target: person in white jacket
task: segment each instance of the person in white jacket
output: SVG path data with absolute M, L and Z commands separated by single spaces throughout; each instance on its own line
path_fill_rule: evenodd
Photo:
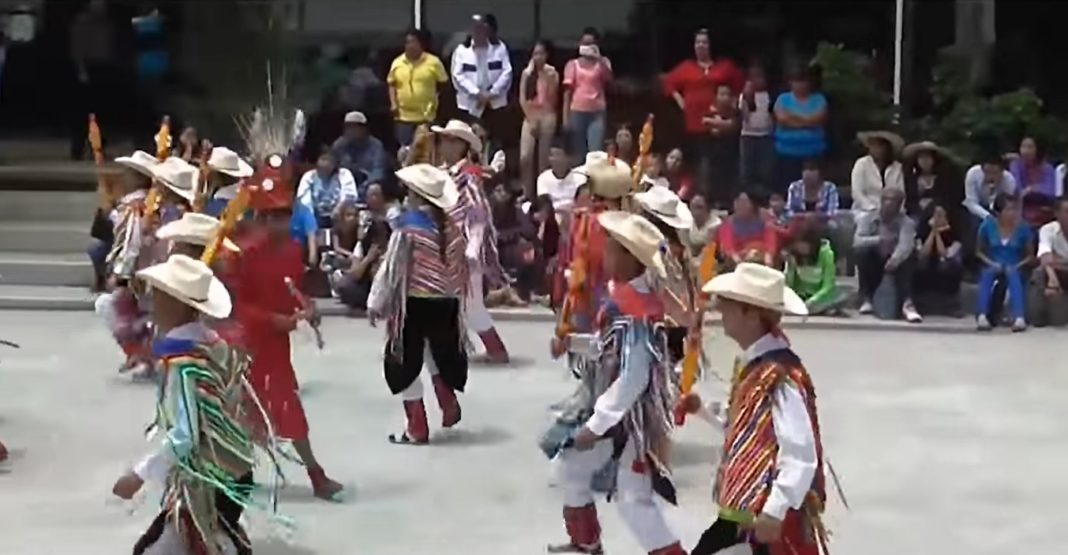
M 904 145 L 904 140 L 897 134 L 887 131 L 871 131 L 858 133 L 858 138 L 868 148 L 868 154 L 855 161 L 851 176 L 852 204 L 854 215 L 858 217 L 867 213 L 873 213 L 879 210 L 883 188 L 893 188 L 904 192 L 904 180 L 902 164 L 895 159 Z
M 451 73 L 453 85 L 457 92 L 457 107 L 475 118 L 482 118 L 487 110 L 497 110 L 506 106 L 512 79 L 512 68 L 506 43 L 497 38 L 497 22 L 494 14 L 473 15 L 474 24 L 470 38 L 456 48 L 451 58 Z

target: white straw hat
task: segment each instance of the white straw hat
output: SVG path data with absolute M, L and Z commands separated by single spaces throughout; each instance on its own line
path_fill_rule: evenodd
M 809 313 L 805 302 L 791 289 L 785 285 L 785 277 L 782 272 L 760 264 L 744 262 L 739 264 L 733 272 L 719 275 L 703 286 L 702 291 L 742 303 L 782 313 L 805 316 Z
M 171 255 L 167 261 L 141 270 L 136 275 L 154 289 L 161 291 L 213 318 L 225 318 L 230 315 L 232 308 L 232 301 L 229 293 L 221 281 L 216 278 L 208 266 L 202 262 L 181 254 Z
M 254 169 L 234 151 L 226 147 L 219 146 L 213 148 L 207 163 L 208 167 L 213 170 L 237 178 L 243 178 L 251 176 L 254 172 Z
M 449 120 L 445 127 L 437 126 L 432 126 L 431 131 L 438 134 L 455 137 L 468 143 L 471 149 L 478 152 L 482 151 L 482 140 L 475 134 L 470 125 L 464 122 L 457 120 Z
M 591 151 L 586 154 L 583 165 L 578 166 L 571 171 L 588 176 L 590 172 L 600 166 L 608 165 L 609 157 L 608 153 L 604 151 Z M 614 166 L 621 170 L 631 171 L 631 167 L 623 160 L 616 158 L 614 161 Z
M 622 245 L 644 265 L 662 278 L 666 277 L 666 269 L 663 261 L 662 252 L 666 247 L 665 237 L 651 222 L 640 216 L 626 212 L 618 211 L 606 211 L 598 215 L 598 222 L 611 237 Z
M 129 156 L 116 157 L 115 162 L 125 167 L 129 168 L 150 178 L 154 177 L 153 170 L 160 162 L 156 157 L 142 150 L 136 150 Z
M 206 246 L 213 241 L 220 225 L 220 220 L 208 215 L 194 212 L 185 212 L 181 218 L 161 226 L 156 233 L 156 238 L 197 245 Z M 228 238 L 223 238 L 222 247 L 233 252 L 240 252 L 239 247 Z
M 689 230 L 693 224 L 693 217 L 688 207 L 676 194 L 666 187 L 654 186 L 647 191 L 634 194 L 634 198 L 643 209 L 651 213 L 666 224 L 674 228 Z
M 349 111 L 344 117 L 343 124 L 355 124 L 366 125 L 368 121 L 364 113 L 357 111 Z
M 195 167 L 178 157 L 170 157 L 152 168 L 153 177 L 177 194 L 187 200 L 191 201 L 195 198 L 199 179 L 199 170 Z
M 452 180 L 447 171 L 429 164 L 421 163 L 407 166 L 395 172 L 398 179 L 421 197 L 438 207 L 444 209 L 452 208 L 459 200 L 459 194 L 457 186 Z
M 880 139 L 886 141 L 891 147 L 892 151 L 896 154 L 901 152 L 905 144 L 905 140 L 898 134 L 887 130 L 875 130 L 873 131 L 862 131 L 857 134 L 857 139 L 862 143 L 866 145 L 873 139 Z

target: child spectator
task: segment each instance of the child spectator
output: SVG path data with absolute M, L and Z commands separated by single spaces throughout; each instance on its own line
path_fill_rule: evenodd
M 980 274 L 977 308 L 977 328 L 982 331 L 990 330 L 992 326 L 991 320 L 992 304 L 996 282 L 1003 280 L 1008 290 L 1008 298 L 1012 320 L 1012 331 L 1019 332 L 1026 330 L 1025 309 L 1025 291 L 1021 270 L 1034 259 L 1031 253 L 1032 233 L 1028 225 L 1022 220 L 1019 203 L 1015 198 L 1007 195 L 1000 195 L 995 198 L 993 207 L 995 216 L 984 221 L 979 230 L 977 256 L 984 266 Z
M 703 120 L 711 137 L 708 144 L 709 170 L 709 189 L 710 199 L 715 199 L 724 204 L 734 196 L 738 166 L 738 135 L 739 121 L 734 94 L 729 85 L 722 84 L 717 87 L 716 103 L 709 107 L 709 113 Z
M 712 213 L 706 200 L 703 195 L 697 194 L 689 201 L 689 206 L 693 219 L 693 225 L 685 237 L 692 257 L 699 258 L 709 242 L 714 241 L 717 230 L 722 222 L 718 215 Z
M 774 117 L 772 111 L 772 106 L 765 73 L 763 67 L 755 65 L 749 68 L 747 81 L 739 98 L 738 107 L 741 113 L 740 166 L 740 182 L 747 187 L 757 185 L 768 190 L 772 187 L 775 169 L 775 147 L 772 133 L 774 129 Z
M 947 210 L 941 204 L 930 204 L 920 216 L 917 231 L 917 269 L 915 277 L 914 292 L 918 304 L 924 312 L 943 313 L 960 316 L 960 289 L 963 271 L 962 248 L 957 232 L 952 226 Z
M 551 200 L 559 222 L 563 218 L 571 213 L 577 190 L 585 182 L 586 176 L 571 170 L 569 157 L 562 141 L 558 139 L 552 145 L 549 152 L 549 161 L 550 167 L 539 175 L 537 179 L 536 192 L 537 197 L 548 196 Z
M 664 169 L 664 176 L 669 180 L 669 186 L 682 200 L 687 201 L 691 200 L 697 191 L 695 190 L 693 177 L 686 166 L 686 161 L 683 152 L 681 148 L 674 148 L 668 154 L 665 160 Z
M 652 187 L 659 186 L 670 189 L 670 183 L 666 177 L 663 177 L 663 168 L 664 166 L 663 159 L 659 154 L 651 153 L 648 157 L 648 165 L 641 181 L 643 188 L 647 190 Z
M 805 302 L 810 315 L 840 315 L 844 298 L 837 289 L 835 253 L 830 241 L 821 237 L 816 228 L 810 228 L 795 236 L 786 252 L 785 261 L 786 284 L 794 290 Z

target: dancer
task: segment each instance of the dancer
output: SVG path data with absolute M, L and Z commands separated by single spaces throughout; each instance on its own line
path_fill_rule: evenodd
M 174 255 L 163 263 L 139 271 L 136 275 L 153 289 L 152 318 L 158 337 L 153 349 L 165 377 L 161 383 L 155 427 L 162 438 L 159 447 L 116 481 L 112 492 L 122 499 L 131 499 L 149 479 L 166 487 L 161 512 L 134 547 L 133 554 L 191 554 L 252 553 L 249 543 L 238 520 L 243 509 L 249 506 L 252 487 L 252 470 L 255 465 L 253 445 L 243 414 L 244 407 L 246 359 L 235 354 L 200 320 L 204 316 L 218 318 L 229 316 L 232 307 L 229 292 L 204 263 L 182 255 Z
M 468 124 L 452 119 L 445 127 L 435 126 L 431 130 L 440 137 L 440 154 L 459 191 L 459 201 L 450 210 L 450 215 L 460 223 L 460 228 L 467 240 L 466 253 L 470 270 L 470 283 L 467 289 L 466 308 L 470 324 L 485 346 L 487 360 L 492 363 L 505 364 L 509 361 L 509 354 L 495 327 L 491 316 L 485 306 L 483 293 L 484 279 L 492 285 L 505 283 L 507 278 L 499 260 L 496 231 L 492 220 L 490 206 L 482 187 L 482 172 L 479 165 L 470 160 L 470 154 L 482 152 L 482 142 Z
M 749 542 L 754 553 L 770 555 L 818 555 L 826 552 L 826 532 L 821 521 L 825 500 L 821 442 L 814 387 L 809 374 L 781 331 L 780 324 L 782 314 L 806 315 L 806 303 L 787 287 L 782 272 L 758 264 L 740 263 L 733 273 L 717 276 L 702 289 L 715 296 L 716 308 L 722 313 L 724 333 L 744 349 L 737 372 L 732 381 L 722 459 L 716 480 L 716 501 L 720 508 L 718 520 L 704 533 L 691 555 L 708 555 L 737 544 Z M 708 419 L 709 409 L 702 408 L 699 396 L 691 393 L 679 401 L 687 412 L 704 414 Z
M 674 192 L 665 187 L 653 187 L 648 191 L 635 194 L 633 198 L 638 204 L 644 216 L 658 228 L 666 238 L 668 249 L 664 256 L 667 273 L 666 286 L 661 289 L 661 296 L 666 308 L 668 348 L 672 364 L 676 364 L 684 358 L 686 339 L 689 334 L 697 332 L 698 315 L 696 310 L 697 287 L 688 248 L 683 244 L 680 234 L 689 232 L 693 224 L 693 218 L 689 209 Z
M 169 243 L 168 253 L 172 254 L 182 254 L 193 258 L 200 259 L 208 245 L 215 240 L 216 236 L 219 231 L 220 223 L 216 218 L 195 212 L 189 212 L 182 215 L 180 219 L 161 226 L 156 233 L 157 240 Z M 234 253 L 240 252 L 239 248 L 230 238 L 222 238 L 222 247 L 228 251 Z
M 235 197 L 242 180 L 249 177 L 254 173 L 254 169 L 231 149 L 223 146 L 212 147 L 205 165 L 209 173 L 206 180 L 206 189 L 199 192 L 203 201 L 203 212 L 211 216 L 220 217 L 228 201 Z
M 598 221 L 610 238 L 605 244 L 604 265 L 609 280 L 609 292 L 599 316 L 597 344 L 591 351 L 598 354 L 597 363 L 587 366 L 588 374 L 582 377 L 585 394 L 572 397 L 560 422 L 575 421 L 576 429 L 558 447 L 554 460 L 555 470 L 564 491 L 564 521 L 570 542 L 548 548 L 550 553 L 602 554 L 600 526 L 594 501 L 595 488 L 613 495 L 621 517 L 644 551 L 657 555 L 685 555 L 676 535 L 672 532 L 654 498 L 655 492 L 674 504 L 674 491 L 665 462 L 672 422 L 670 417 L 674 395 L 665 354 L 664 307 L 656 291 L 666 272 L 661 254 L 665 238 L 650 222 L 636 215 L 611 210 L 598 216 Z M 603 489 L 598 482 L 607 476 L 615 483 Z
M 256 213 L 256 222 L 236 264 L 234 280 L 237 300 L 235 311 L 251 357 L 250 380 L 257 395 L 262 401 L 270 420 L 279 437 L 290 441 L 305 466 L 316 497 L 330 500 L 343 489 L 341 484 L 328 478 L 315 456 L 310 443 L 308 425 L 298 391 L 298 385 L 291 359 L 290 334 L 300 321 L 311 321 L 318 317 L 314 310 L 300 307 L 313 305 L 309 299 L 296 299 L 287 286 L 288 279 L 300 290 L 304 273 L 303 258 L 300 245 L 289 236 L 289 225 L 292 214 L 293 193 L 288 180 L 291 174 L 278 154 L 266 158 L 246 185 L 250 187 L 250 206 Z
M 431 376 L 435 394 L 442 411 L 442 427 L 451 428 L 461 420 L 461 410 L 455 391 L 464 391 L 468 369 L 462 300 L 467 286 L 470 259 L 465 256 L 465 242 L 457 224 L 445 213 L 459 202 L 458 194 L 447 172 L 428 164 L 413 164 L 396 172 L 397 177 L 408 189 L 408 210 L 400 217 L 373 283 L 368 303 L 370 324 L 374 326 L 379 318 L 388 320 L 384 375 L 392 393 L 401 396 L 406 416 L 405 432 L 388 436 L 391 442 L 401 444 L 426 444 L 429 439 L 428 423 L 423 401 L 422 368 L 425 363 Z

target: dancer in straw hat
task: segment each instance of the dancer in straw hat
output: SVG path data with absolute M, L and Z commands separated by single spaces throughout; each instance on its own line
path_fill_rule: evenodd
M 716 478 L 715 497 L 720 508 L 718 520 L 706 531 L 690 555 L 709 555 L 742 543 L 750 543 L 754 552 L 772 555 L 816 555 L 826 551 L 826 532 L 821 521 L 825 500 L 822 448 L 814 387 L 809 374 L 781 331 L 780 321 L 783 314 L 806 315 L 805 302 L 786 286 L 783 273 L 762 265 L 741 262 L 734 272 L 715 277 L 702 289 L 715 297 L 716 308 L 722 313 L 724 333 L 744 350 L 732 381 L 721 464 Z M 693 392 L 679 400 L 684 411 L 710 415 Z
M 161 241 L 169 242 L 169 254 L 180 254 L 199 259 L 203 254 L 208 245 L 214 240 L 219 230 L 220 222 L 214 217 L 194 212 L 184 213 L 180 219 L 161 226 L 156 232 L 156 238 Z M 235 253 L 240 252 L 240 248 L 230 238 L 222 238 L 222 247 L 228 251 Z
M 610 281 L 608 295 L 600 312 L 595 345 L 589 349 L 571 343 L 570 349 L 595 353 L 597 360 L 583 380 L 581 394 L 574 395 L 565 405 L 556 425 L 542 440 L 542 445 L 553 461 L 555 475 L 564 495 L 563 515 L 569 542 L 548 548 L 550 553 L 602 553 L 600 527 L 594 497 L 595 491 L 613 494 L 621 517 L 645 552 L 658 555 L 686 555 L 654 499 L 655 492 L 674 504 L 675 494 L 666 465 L 666 449 L 672 425 L 671 406 L 674 398 L 665 351 L 664 306 L 655 290 L 666 274 L 663 258 L 664 237 L 647 219 L 629 213 L 614 211 L 599 214 L 598 221 L 610 238 L 605 242 L 604 265 Z
M 388 322 L 384 365 L 386 381 L 392 393 L 401 397 L 406 417 L 404 432 L 388 436 L 391 442 L 401 444 L 426 444 L 429 439 L 429 430 L 423 398 L 422 369 L 425 364 L 431 376 L 434 392 L 442 412 L 442 427 L 449 428 L 460 422 L 462 412 L 455 392 L 464 390 L 467 378 L 466 328 L 463 323 L 463 300 L 468 284 L 469 260 L 465 255 L 466 242 L 458 226 L 446 213 L 459 202 L 459 196 L 448 173 L 431 165 L 418 163 L 397 171 L 398 178 L 408 189 L 408 210 L 400 217 L 374 281 L 368 303 L 369 317 L 372 327 L 380 317 Z
M 159 337 L 152 348 L 166 379 L 161 383 L 154 427 L 162 439 L 156 449 L 116 481 L 112 492 L 122 499 L 131 499 L 148 480 L 166 486 L 161 512 L 133 549 L 133 554 L 193 554 L 252 553 L 238 520 L 242 511 L 251 505 L 252 469 L 255 465 L 253 442 L 246 424 L 244 396 L 249 392 L 245 378 L 247 359 L 233 351 L 202 322 L 202 317 L 223 318 L 231 312 L 231 298 L 226 289 L 205 264 L 184 255 L 174 255 L 164 263 L 141 270 L 136 276 L 153 289 L 152 319 Z
M 482 171 L 479 165 L 471 161 L 470 154 L 481 152 L 482 142 L 468 124 L 452 119 L 445 127 L 435 126 L 430 129 L 440 138 L 440 153 L 459 192 L 459 201 L 449 211 L 452 217 L 458 221 L 467 241 L 467 256 L 469 260 L 470 278 L 466 302 L 466 309 L 471 326 L 484 344 L 488 361 L 501 364 L 509 362 L 509 354 L 494 325 L 493 319 L 485 306 L 483 292 L 484 280 L 488 281 L 491 288 L 506 282 L 505 272 L 500 265 L 496 232 L 491 216 L 491 209 L 483 188 Z

